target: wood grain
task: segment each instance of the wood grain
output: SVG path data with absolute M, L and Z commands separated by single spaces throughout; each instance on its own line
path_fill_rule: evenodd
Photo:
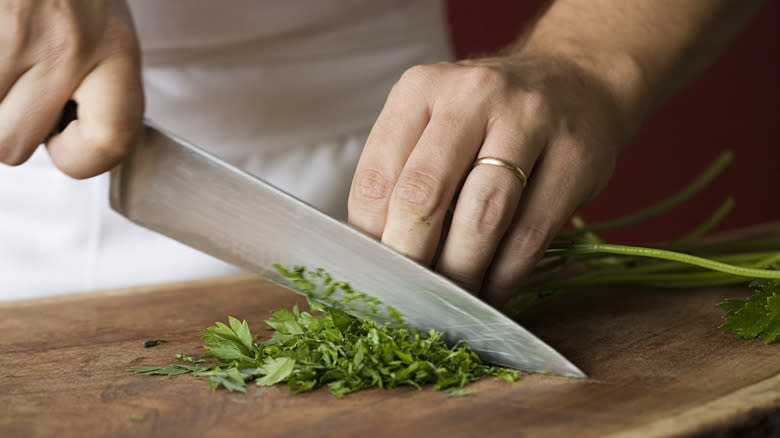
M 728 296 L 745 296 L 747 290 L 654 291 L 622 289 L 603 289 L 565 294 L 523 315 L 521 322 L 580 366 L 591 377 L 579 380 L 532 374 L 513 384 L 489 378 L 470 386 L 478 393 L 458 398 L 426 389 L 367 390 L 337 399 L 324 390 L 294 396 L 285 386 L 260 388 L 250 385 L 247 395 L 209 390 L 204 381 L 187 375 L 173 378 L 138 375 L 124 371 L 128 366 L 168 364 L 176 353 L 201 354 L 200 330 L 231 315 L 247 320 L 256 332 L 272 309 L 302 301 L 299 296 L 256 278 L 242 277 L 0 304 L 0 406 L 0 436 L 239 436 L 249 433 L 260 436 L 422 436 L 668 436 L 725 433 L 747 424 L 765 428 L 780 407 L 780 347 L 721 334 L 717 327 L 722 313 L 713 305 Z M 142 348 L 146 339 L 165 339 L 170 342 L 151 348 Z

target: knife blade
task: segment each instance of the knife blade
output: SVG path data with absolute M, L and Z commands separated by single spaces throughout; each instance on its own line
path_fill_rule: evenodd
M 419 330 L 435 329 L 444 333 L 443 339 L 451 344 L 462 340 L 485 360 L 495 364 L 529 371 L 546 372 L 584 378 L 584 373 L 555 350 L 518 324 L 447 279 L 262 180 L 231 165 L 147 121 L 136 148 L 121 164 L 111 171 L 110 202 L 113 209 L 137 224 L 165 235 L 213 256 L 301 293 L 274 265 L 322 268 L 334 278 L 348 281 L 352 287 L 382 301 L 384 305 L 393 306 L 403 317 L 406 324 Z

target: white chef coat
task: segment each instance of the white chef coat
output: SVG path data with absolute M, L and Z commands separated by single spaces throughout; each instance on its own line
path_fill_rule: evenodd
M 411 65 L 448 60 L 451 56 L 442 0 L 233 0 L 216 2 L 212 0 L 128 0 L 142 47 L 147 118 L 340 219 L 345 219 L 348 188 L 363 142 L 393 83 Z M 109 208 L 107 174 L 77 182 L 55 170 L 44 147 L 40 147 L 26 164 L 16 168 L 0 166 L 0 300 L 192 279 L 236 272 L 236 268 L 127 221 Z

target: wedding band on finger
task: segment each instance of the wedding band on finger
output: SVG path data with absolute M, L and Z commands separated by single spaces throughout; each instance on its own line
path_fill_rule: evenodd
M 511 171 L 519 180 L 523 188 L 525 188 L 527 184 L 527 177 L 524 171 L 519 167 L 508 161 L 504 160 L 500 158 L 489 156 L 485 156 L 479 158 L 473 163 L 472 168 L 476 167 L 483 164 L 496 166 L 505 168 Z

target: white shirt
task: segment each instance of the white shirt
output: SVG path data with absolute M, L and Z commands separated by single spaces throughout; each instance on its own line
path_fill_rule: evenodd
M 448 60 L 451 56 L 442 2 L 425 0 L 303 0 L 293 1 L 275 0 L 185 1 L 129 0 L 143 52 L 147 118 L 338 218 L 345 218 L 349 184 L 366 136 L 395 80 L 411 65 Z M 233 267 L 133 224 L 109 209 L 107 174 L 83 181 L 74 181 L 55 170 L 44 148 L 39 148 L 27 164 L 16 168 L 0 167 L 0 300 L 173 281 L 220 275 L 236 271 Z

